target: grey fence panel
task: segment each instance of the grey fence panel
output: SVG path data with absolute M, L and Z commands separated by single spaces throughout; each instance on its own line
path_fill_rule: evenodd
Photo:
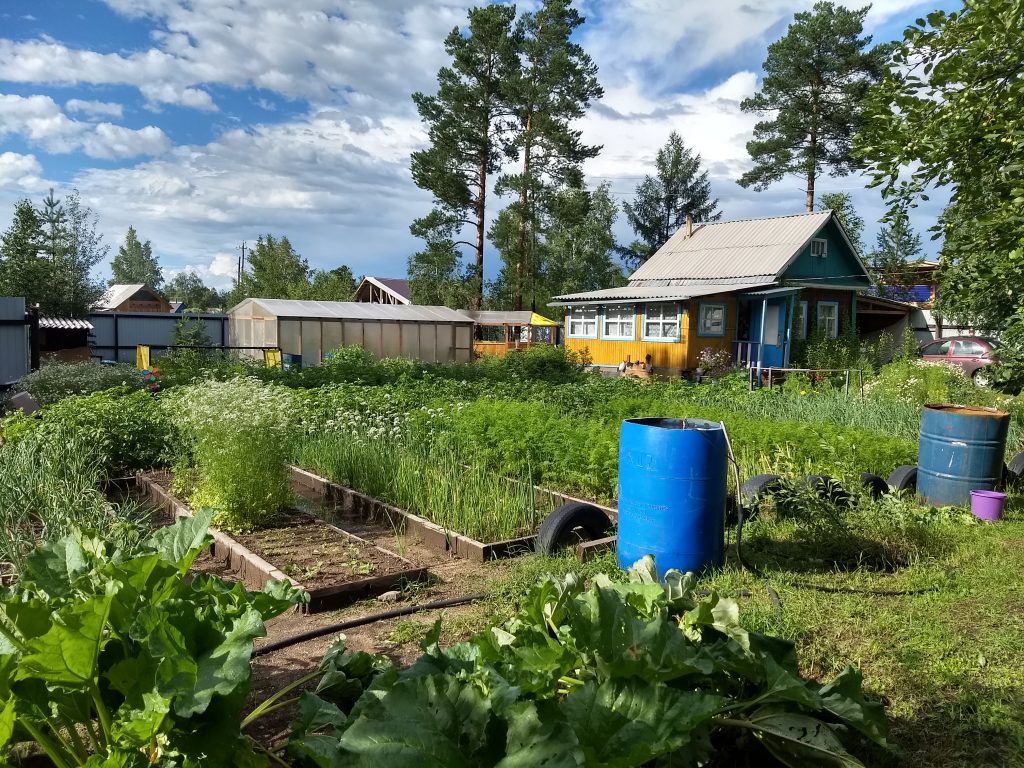
M 176 324 L 183 316 L 174 314 L 103 312 L 91 314 L 89 318 L 94 327 L 91 344 L 93 356 L 103 360 L 115 360 L 123 362 L 135 362 L 137 345 L 147 345 L 153 348 L 154 357 L 159 357 L 161 347 L 171 345 Z M 221 314 L 203 314 L 192 317 L 202 320 L 211 345 L 228 345 L 228 316 Z
M 0 387 L 12 384 L 29 372 L 30 363 L 29 327 L 21 323 L 25 320 L 25 299 L 18 297 L 0 297 Z

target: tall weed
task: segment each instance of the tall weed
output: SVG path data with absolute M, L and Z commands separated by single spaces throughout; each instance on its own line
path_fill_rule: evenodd
M 183 471 L 194 467 L 196 480 L 190 501 L 194 507 L 215 509 L 215 524 L 230 530 L 243 531 L 266 525 L 292 498 L 287 467 L 287 462 L 298 432 L 295 394 L 287 388 L 265 384 L 250 378 L 237 378 L 226 381 L 210 381 L 176 389 L 161 402 L 165 412 L 174 425 L 180 440 L 176 466 Z

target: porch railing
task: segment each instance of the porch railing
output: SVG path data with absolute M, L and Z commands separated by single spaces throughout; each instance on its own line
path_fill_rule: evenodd
M 747 368 L 756 367 L 759 354 L 760 342 L 744 340 L 732 341 L 732 357 L 737 366 Z

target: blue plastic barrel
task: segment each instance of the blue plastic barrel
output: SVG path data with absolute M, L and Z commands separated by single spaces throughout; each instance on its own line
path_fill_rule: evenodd
M 623 421 L 620 432 L 619 465 L 617 555 L 619 565 L 625 569 L 649 553 L 654 556 L 660 579 L 669 568 L 696 572 L 708 567 L 721 565 L 724 557 L 724 524 L 726 500 L 727 448 L 724 432 L 720 424 L 699 419 L 642 418 Z
M 926 405 L 922 414 L 919 447 L 917 489 L 924 502 L 937 506 L 963 505 L 970 503 L 970 490 L 992 490 L 1001 482 L 1009 420 L 1009 413 L 994 408 L 947 405 Z

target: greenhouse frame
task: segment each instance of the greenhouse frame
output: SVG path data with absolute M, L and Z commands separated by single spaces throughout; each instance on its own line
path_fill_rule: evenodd
M 248 348 L 244 354 L 259 358 L 261 349 L 279 348 L 286 364 L 302 366 L 316 365 L 328 354 L 341 346 L 360 345 L 377 357 L 403 357 L 431 363 L 472 361 L 473 319 L 445 306 L 394 305 L 348 302 L 248 298 L 229 311 L 230 346 Z

